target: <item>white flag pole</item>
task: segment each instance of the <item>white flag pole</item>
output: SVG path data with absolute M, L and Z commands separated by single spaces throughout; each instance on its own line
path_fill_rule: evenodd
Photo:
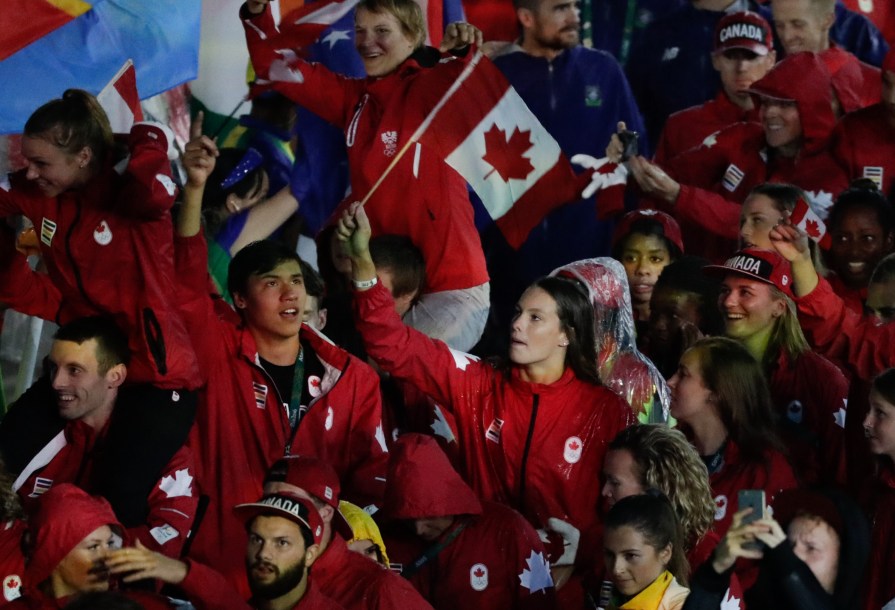
M 407 142 L 398 152 L 384 171 L 361 201 L 361 206 L 364 206 L 373 194 L 411 146 L 419 141 L 422 136 L 448 101 L 457 91 L 467 79 L 484 56 L 478 49 L 473 57 L 455 81 L 429 113 Z

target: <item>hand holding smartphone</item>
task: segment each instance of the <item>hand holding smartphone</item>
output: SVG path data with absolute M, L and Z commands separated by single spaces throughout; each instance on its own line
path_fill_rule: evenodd
M 738 491 L 738 512 L 750 507 L 753 511 L 742 518 L 742 524 L 748 524 L 767 518 L 767 510 L 765 494 L 764 490 L 746 489 Z M 764 548 L 764 544 L 758 541 L 748 542 L 742 544 L 743 549 L 760 550 Z

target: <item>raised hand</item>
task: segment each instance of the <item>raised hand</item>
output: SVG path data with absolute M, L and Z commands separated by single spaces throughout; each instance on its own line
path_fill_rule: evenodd
M 481 30 L 471 24 L 464 22 L 455 22 L 448 25 L 445 30 L 444 36 L 439 48 L 443 52 L 462 48 L 474 43 L 478 47 L 483 46 L 483 38 Z
M 182 162 L 187 175 L 187 186 L 198 188 L 203 187 L 214 168 L 216 157 L 220 154 L 215 141 L 202 133 L 202 126 L 204 118 L 204 113 L 200 111 L 191 125 L 190 130 L 190 140 L 186 145 L 182 158 Z

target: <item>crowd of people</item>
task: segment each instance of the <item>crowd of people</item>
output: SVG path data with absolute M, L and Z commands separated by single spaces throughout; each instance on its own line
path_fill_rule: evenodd
M 776 608 L 889 610 L 895 606 L 895 218 L 895 53 L 869 21 L 830 0 L 682 0 L 632 36 L 628 26 L 608 51 L 583 47 L 579 39 L 615 40 L 597 28 L 614 12 L 587 1 L 588 24 L 573 0 L 513 0 L 519 35 L 513 43 L 485 41 L 479 28 L 463 22 L 446 25 L 440 48 L 427 47 L 425 14 L 414 0 L 359 0 L 353 40 L 368 77 L 348 78 L 301 57 L 265 0 L 247 0 L 240 9 L 254 75 L 250 135 L 235 147 L 219 147 L 197 114 L 182 152 L 165 125 L 138 122 L 128 134 L 114 134 L 95 96 L 74 88 L 37 109 L 22 129 L 24 167 L 8 175 L 0 198 L 0 304 L 59 324 L 41 376 L 0 420 L 0 607 L 47 610 L 59 608 L 336 609 L 683 609 Z M 589 168 L 577 200 L 540 202 L 545 215 L 516 252 L 494 228 L 476 229 L 479 200 L 458 173 L 415 135 L 448 89 L 488 55 L 566 154 Z M 316 266 L 299 257 L 290 224 L 302 216 L 302 188 L 289 138 L 296 104 L 344 130 L 351 188 L 316 238 Z M 31 250 L 13 230 L 21 217 L 34 226 Z M 444 138 L 455 123 L 430 124 Z

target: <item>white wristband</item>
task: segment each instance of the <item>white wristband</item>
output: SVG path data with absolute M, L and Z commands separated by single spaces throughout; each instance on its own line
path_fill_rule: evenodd
M 374 276 L 374 278 L 366 280 L 352 280 L 353 287 L 357 290 L 366 290 L 375 286 L 378 282 L 378 278 Z

